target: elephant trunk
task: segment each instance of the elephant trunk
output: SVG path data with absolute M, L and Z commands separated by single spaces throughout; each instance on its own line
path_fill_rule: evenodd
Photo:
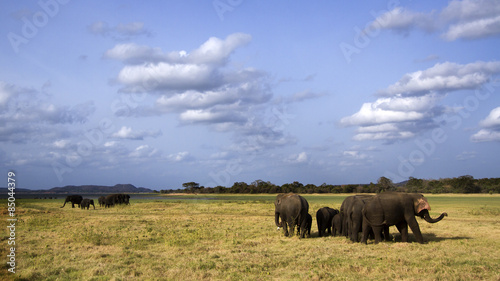
M 280 217 L 278 212 L 275 212 L 275 223 L 277 227 L 281 227 L 282 226 L 280 222 L 279 223 L 279 219 Z
M 62 207 L 59 208 L 63 208 L 65 205 L 67 201 L 65 201 Z
M 426 210 L 423 215 L 422 218 L 429 223 L 436 223 L 440 221 L 446 216 L 448 216 L 446 212 L 443 212 L 438 218 L 434 219 L 431 218 L 428 211 Z

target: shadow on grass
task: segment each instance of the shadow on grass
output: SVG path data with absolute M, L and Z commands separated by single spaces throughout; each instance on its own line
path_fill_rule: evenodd
M 449 240 L 459 240 L 474 239 L 471 237 L 465 237 L 461 236 L 451 237 L 440 237 L 433 233 L 424 233 L 422 234 L 424 242 L 424 243 L 433 242 L 439 242 Z M 392 242 L 397 242 L 401 243 L 401 235 L 398 233 L 394 233 L 393 236 Z M 409 233 L 408 238 L 408 242 L 414 242 L 416 243 L 417 241 L 412 233 Z

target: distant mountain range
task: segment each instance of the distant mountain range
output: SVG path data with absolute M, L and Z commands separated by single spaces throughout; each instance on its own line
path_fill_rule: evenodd
M 77 194 L 106 193 L 106 194 L 113 193 L 152 193 L 155 191 L 150 189 L 142 187 L 136 187 L 131 184 L 117 184 L 113 186 L 87 185 L 76 186 L 70 185 L 62 187 L 55 187 L 50 189 L 40 190 L 35 190 L 16 188 L 15 193 L 43 193 L 66 194 L 73 193 Z M 0 192 L 7 192 L 7 188 L 0 188 Z

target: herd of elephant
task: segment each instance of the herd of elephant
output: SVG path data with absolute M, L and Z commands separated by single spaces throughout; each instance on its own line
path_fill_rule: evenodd
M 111 194 L 106 196 L 100 196 L 98 199 L 99 206 L 102 207 L 108 208 L 115 205 L 122 204 L 128 205 L 131 203 L 129 202 L 130 196 L 127 194 Z M 65 206 L 67 202 L 72 202 L 72 208 L 75 208 L 75 204 L 82 209 L 89 209 L 91 205 L 95 208 L 94 200 L 92 199 L 84 198 L 80 195 L 71 195 L 67 196 L 63 205 L 61 208 Z
M 327 207 L 320 208 L 316 213 L 316 217 L 318 228 L 318 236 L 324 236 L 327 232 L 333 236 L 340 235 L 348 237 L 353 242 L 367 243 L 368 238 L 374 238 L 376 244 L 383 240 L 392 241 L 389 231 L 389 227 L 394 225 L 400 233 L 402 242 L 408 242 L 408 225 L 412 231 L 417 242 L 424 243 L 418 223 L 415 217 L 418 216 L 430 223 L 440 222 L 448 213 L 442 213 L 437 219 L 432 219 L 429 214 L 430 206 L 427 200 L 422 194 L 410 193 L 385 192 L 375 195 L 355 195 L 345 198 L 339 210 Z M 285 236 L 293 236 L 296 225 L 300 237 L 310 236 L 312 218 L 309 212 L 309 205 L 306 199 L 296 193 L 278 194 L 275 201 L 275 222 L 278 229 L 283 228 Z

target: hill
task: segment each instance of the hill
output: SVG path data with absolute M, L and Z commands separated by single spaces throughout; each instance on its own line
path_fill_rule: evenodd
M 105 194 L 114 193 L 153 193 L 154 191 L 148 188 L 140 187 L 136 187 L 131 184 L 117 184 L 113 186 L 89 185 L 84 185 L 78 186 L 70 185 L 62 187 L 55 187 L 50 189 L 44 190 L 40 190 L 16 189 L 16 193 L 43 193 L 66 194 L 74 193 L 79 194 L 102 193 L 107 193 Z

